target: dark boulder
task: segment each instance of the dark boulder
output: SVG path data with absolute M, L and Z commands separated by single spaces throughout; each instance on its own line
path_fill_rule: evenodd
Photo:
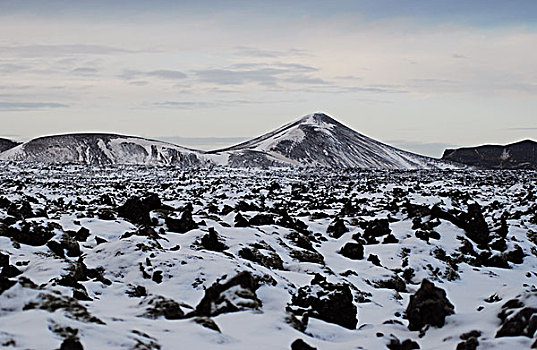
M 277 225 L 295 230 L 302 233 L 306 233 L 308 230 L 308 225 L 306 224 L 302 221 L 298 219 L 295 219 L 291 217 L 286 213 L 282 213 L 282 215 L 276 222 Z
M 8 226 L 7 235 L 19 243 L 34 246 L 41 246 L 46 244 L 54 235 L 54 229 L 61 229 L 61 226 L 55 223 L 40 223 L 32 221 L 21 221 L 16 225 Z
M 0 268 L 9 265 L 9 255 L 0 252 Z
M 418 343 L 410 339 L 405 339 L 405 340 L 401 342 L 398 338 L 392 335 L 390 341 L 391 342 L 386 345 L 388 349 L 393 350 L 409 350 L 420 349 L 420 347 Z
M 8 278 L 12 278 L 22 274 L 22 273 L 16 266 L 12 265 L 8 265 L 4 267 L 3 267 L 0 273 L 0 276 Z
M 537 298 L 537 289 L 533 288 L 531 290 L 523 293 L 515 298 L 508 301 L 503 305 L 501 311 L 498 315 L 501 321 L 501 327 L 496 334 L 496 337 L 523 336 L 533 338 L 537 329 L 537 307 L 534 302 Z
M 337 239 L 341 237 L 343 234 L 349 231 L 347 227 L 345 225 L 344 220 L 340 218 L 336 218 L 328 227 L 327 229 L 327 233 L 331 235 L 333 237 Z
M 215 251 L 223 251 L 229 248 L 228 247 L 228 246 L 222 242 L 218 234 L 212 226 L 210 229 L 209 227 L 209 232 L 201 238 L 200 243 L 201 247 L 208 250 Z
M 456 350 L 476 350 L 479 344 L 478 338 L 481 336 L 481 332 L 476 330 L 475 330 L 468 332 L 461 335 L 460 337 L 463 341 L 457 344 Z
M 424 279 L 420 287 L 416 293 L 410 297 L 410 301 L 406 311 L 406 316 L 409 321 L 408 329 L 414 331 L 422 329 L 425 325 L 429 325 L 442 328 L 445 323 L 445 317 L 454 314 L 454 307 L 447 298 L 444 290 L 435 286 L 432 282 Z
M 390 234 L 391 230 L 389 226 L 389 219 L 376 219 L 371 221 L 362 223 L 360 225 L 364 231 L 364 237 L 379 237 Z
M 54 240 L 50 240 L 46 245 L 50 250 L 58 256 L 62 258 L 66 257 L 65 256 L 65 254 L 62 244 Z
M 182 310 L 179 304 L 175 301 L 171 299 L 160 296 L 152 296 L 150 297 L 145 297 L 145 299 L 140 302 L 140 306 L 146 307 L 146 311 L 140 316 L 152 319 L 156 319 L 160 317 L 163 317 L 170 320 L 181 319 L 185 317 L 185 314 Z
M 89 236 L 90 234 L 89 230 L 87 228 L 83 227 L 82 227 L 75 233 L 74 238 L 78 241 L 85 242 Z
M 243 271 L 222 284 L 217 282 L 205 290 L 205 294 L 193 313 L 198 316 L 215 316 L 224 313 L 233 312 L 250 309 L 256 309 L 260 308 L 262 304 L 255 294 L 259 286 L 257 282 L 249 272 Z
M 487 224 L 484 218 L 481 206 L 476 203 L 472 204 L 469 204 L 467 213 L 462 215 L 461 216 L 463 220 L 463 227 L 468 237 L 473 241 L 478 244 L 488 244 L 490 241 L 489 233 L 489 229 Z
M 255 243 L 248 247 L 242 248 L 237 254 L 242 258 L 257 263 L 268 268 L 280 269 L 281 271 L 283 268 L 283 262 L 279 255 L 275 251 L 274 249 L 264 242 Z
M 325 278 L 320 275 L 316 275 L 308 286 L 301 287 L 292 298 L 291 303 L 288 307 L 288 311 L 300 315 L 317 318 L 326 322 L 333 323 L 349 329 L 355 329 L 357 324 L 357 309 L 353 302 L 353 296 L 348 285 L 328 283 Z
M 234 226 L 237 227 L 247 227 L 250 225 L 248 220 L 240 213 L 237 213 L 234 219 Z
M 67 234 L 63 234 L 61 238 L 61 243 L 62 247 L 66 250 L 66 255 L 69 257 L 76 257 L 81 255 L 81 252 L 79 244 L 77 241 Z
M 62 343 L 61 342 L 60 350 L 83 350 L 83 347 L 81 343 L 77 338 L 73 337 L 69 337 L 65 339 L 64 339 Z
M 363 259 L 364 255 L 364 247 L 360 243 L 348 242 L 340 249 L 339 253 L 345 257 L 346 257 L 353 260 L 358 260 Z
M 291 350 L 316 350 L 317 348 L 311 346 L 301 339 L 296 339 L 291 345 Z
M 198 224 L 193 220 L 192 216 L 192 212 L 189 210 L 184 210 L 179 219 L 174 218 L 166 217 L 165 222 L 169 230 L 173 232 L 181 233 L 185 233 L 191 230 L 198 228 Z
M 143 224 L 147 225 L 150 224 L 150 218 L 149 213 L 150 209 L 145 205 L 139 197 L 134 196 L 127 199 L 123 205 L 118 208 L 118 215 L 136 224 Z
M 275 224 L 274 216 L 270 214 L 265 214 L 261 213 L 256 215 L 249 220 L 250 225 L 254 226 L 271 225 Z
M 368 257 L 367 261 L 369 261 L 375 265 L 378 266 L 382 266 L 380 260 L 378 256 L 373 254 L 370 254 Z
M 16 281 L 11 280 L 6 277 L 2 276 L 0 276 L 0 295 L 5 291 L 12 287 L 12 286 L 16 284 Z

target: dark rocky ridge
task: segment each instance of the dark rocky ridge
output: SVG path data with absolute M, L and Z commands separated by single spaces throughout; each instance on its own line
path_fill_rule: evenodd
M 15 147 L 22 143 L 14 141 L 8 139 L 0 138 L 0 152 L 2 152 Z
M 454 149 L 446 149 L 442 157 L 443 160 L 456 162 L 483 169 L 537 169 L 537 141 L 529 140 L 522 141 L 506 145 L 486 145 L 475 147 L 469 147 Z

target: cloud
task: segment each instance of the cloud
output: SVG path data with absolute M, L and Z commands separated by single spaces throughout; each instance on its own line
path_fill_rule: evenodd
M 308 51 L 299 49 L 279 50 L 267 50 L 253 47 L 241 46 L 236 46 L 234 55 L 239 56 L 247 57 L 268 58 L 275 58 L 285 56 L 304 56 L 308 55 Z
M 3 63 L 5 64 L 0 64 L 0 72 L 5 73 L 12 73 L 21 71 L 27 69 L 28 67 L 24 65 L 9 63 Z
M 55 57 L 69 55 L 106 55 L 122 53 L 129 53 L 142 52 L 138 50 L 129 50 L 122 48 L 103 45 L 79 44 L 70 44 L 66 45 L 22 45 L 0 46 L 0 51 L 11 56 L 16 56 L 30 58 L 36 57 L 51 56 Z
M 264 103 L 268 101 L 244 100 L 214 100 L 212 101 L 166 101 L 153 103 L 154 107 L 166 108 L 177 109 L 187 109 L 208 108 L 228 106 L 234 105 L 245 104 L 253 104 Z M 287 102 L 285 101 L 277 101 L 280 103 Z
M 253 82 L 261 85 L 274 86 L 278 80 L 278 76 L 287 72 L 288 70 L 272 68 L 260 68 L 262 69 L 244 70 L 216 69 L 199 70 L 195 72 L 196 76 L 202 81 L 224 85 L 239 85 Z
M 303 75 L 297 75 L 287 78 L 285 78 L 284 81 L 287 82 L 298 84 L 320 85 L 327 85 L 330 83 L 320 78 L 314 78 L 309 76 Z
M 155 77 L 161 79 L 174 80 L 178 80 L 187 78 L 187 74 L 180 71 L 174 70 L 156 70 L 150 71 L 130 70 L 126 70 L 119 76 L 122 78 L 127 80 L 136 79 L 142 77 Z
M 150 76 L 152 76 L 164 79 L 183 79 L 187 77 L 187 75 L 179 71 L 171 70 L 156 70 L 154 71 L 146 72 L 145 75 Z
M 329 83 L 322 79 L 307 74 L 318 71 L 318 68 L 301 64 L 276 62 L 271 64 L 257 63 L 241 63 L 232 65 L 228 68 L 216 69 L 198 70 L 194 72 L 195 76 L 202 82 L 212 83 L 222 85 L 241 85 L 249 83 L 254 83 L 259 85 L 273 88 L 278 87 L 282 83 L 292 83 L 308 85 L 324 85 Z
M 141 81 L 133 81 L 129 82 L 129 84 L 139 86 L 145 86 L 149 84 L 149 82 L 147 81 L 143 81 L 139 80 Z
M 301 64 L 293 63 L 271 62 L 273 63 L 255 63 L 237 63 L 232 65 L 227 69 L 239 69 L 237 70 L 246 69 L 252 69 L 273 68 L 271 67 L 287 70 L 291 72 L 315 72 L 320 70 L 315 67 Z
M 512 128 L 508 128 L 508 130 L 525 131 L 537 130 L 537 127 L 510 127 Z
M 70 106 L 65 104 L 60 103 L 48 102 L 0 102 L 0 111 L 25 111 L 38 110 L 58 108 L 66 108 Z
M 98 69 L 93 67 L 80 67 L 72 70 L 71 69 L 71 74 L 83 76 L 92 76 L 97 74 L 98 73 Z
M 216 106 L 218 104 L 211 102 L 207 102 L 185 101 L 165 101 L 163 102 L 157 102 L 153 104 L 153 106 L 158 107 L 164 108 L 181 109 L 207 108 Z

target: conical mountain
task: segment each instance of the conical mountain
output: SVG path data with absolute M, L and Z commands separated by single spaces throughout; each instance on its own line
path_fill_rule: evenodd
M 227 155 L 228 164 L 234 166 L 270 166 L 285 165 L 311 167 L 382 169 L 439 169 L 457 167 L 450 163 L 404 151 L 375 140 L 351 129 L 325 114 L 321 113 L 314 113 L 273 131 L 253 139 L 225 149 L 209 152 L 216 155 Z

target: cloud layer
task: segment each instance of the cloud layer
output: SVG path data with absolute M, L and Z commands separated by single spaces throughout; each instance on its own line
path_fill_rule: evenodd
M 215 1 L 195 5 L 172 1 L 157 1 L 149 5 L 142 1 L 114 2 L 94 1 L 91 7 L 80 3 L 7 1 L 0 3 L 0 31 L 10 34 L 9 39 L 0 40 L 0 110 L 7 133 L 32 136 L 42 133 L 94 129 L 147 135 L 222 136 L 230 137 L 255 135 L 310 112 L 322 110 L 363 133 L 385 140 L 404 140 L 400 143 L 433 154 L 443 144 L 501 143 L 534 136 L 537 84 L 537 10 L 535 2 L 518 2 L 516 7 L 501 1 L 429 1 L 425 3 L 386 0 L 378 2 L 346 1 L 329 2 L 312 0 L 308 2 L 234 2 L 225 6 Z

